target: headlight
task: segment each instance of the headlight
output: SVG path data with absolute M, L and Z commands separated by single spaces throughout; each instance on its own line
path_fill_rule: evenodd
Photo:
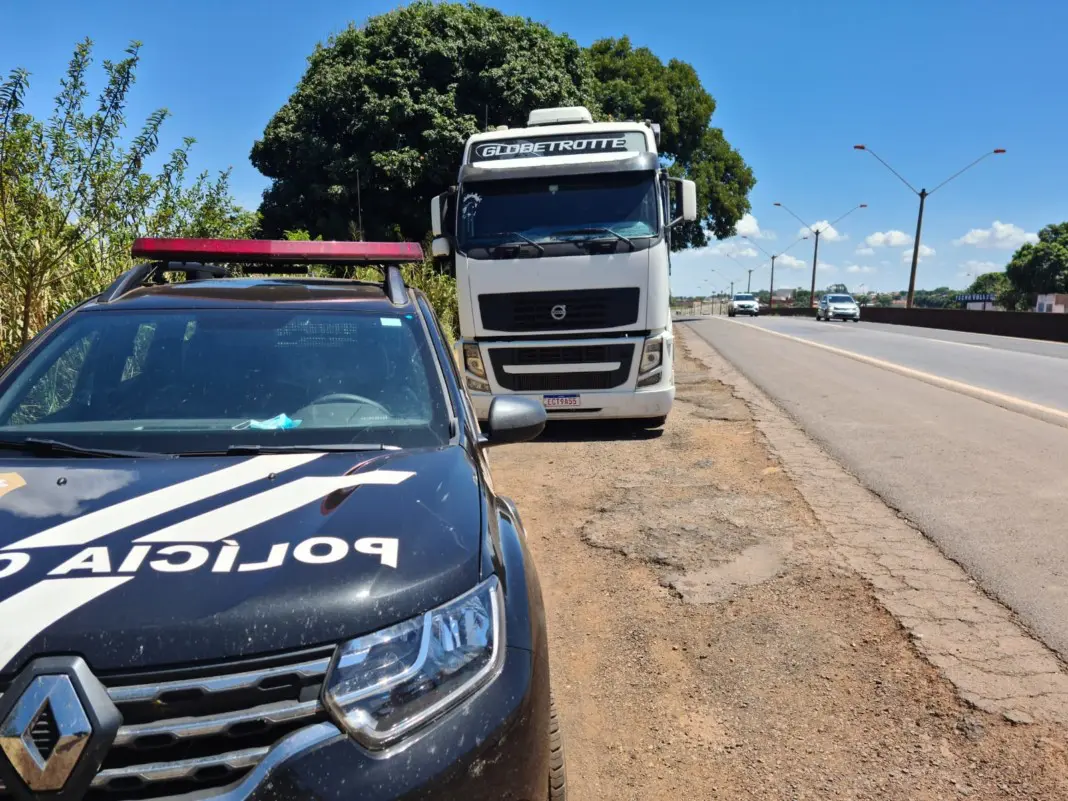
M 463 346 L 464 362 L 466 369 L 474 375 L 484 379 L 487 377 L 484 364 L 482 359 L 478 345 L 473 343 L 465 343 Z
M 468 387 L 471 391 L 485 393 L 491 393 L 491 386 L 485 381 L 469 376 L 465 376 L 465 380 Z
M 646 373 L 660 366 L 663 356 L 663 339 L 658 338 L 646 340 L 643 351 L 640 369 L 640 373 Z
M 493 577 L 462 597 L 419 617 L 345 643 L 339 649 L 326 680 L 325 704 L 336 721 L 357 741 L 370 748 L 383 748 L 456 705 L 491 680 L 504 662 L 503 597 L 498 580 Z

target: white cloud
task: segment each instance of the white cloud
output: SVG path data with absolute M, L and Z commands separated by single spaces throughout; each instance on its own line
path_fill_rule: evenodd
M 776 258 L 776 264 L 791 269 L 800 269 L 806 266 L 806 262 L 789 254 L 785 254 Z
M 936 254 L 935 249 L 921 243 L 919 249 L 919 261 L 926 257 L 933 256 Z M 913 254 L 913 250 L 910 248 L 902 251 L 902 261 L 911 264 Z
M 847 273 L 862 274 L 867 274 L 876 273 L 875 267 L 855 265 L 849 265 L 846 269 Z
M 754 258 L 760 255 L 757 250 L 747 243 L 729 240 L 719 242 L 707 249 L 713 254 L 731 256 L 738 258 Z
M 884 247 L 898 247 L 912 245 L 912 238 L 904 232 L 897 230 L 890 230 L 885 232 L 876 232 L 866 237 L 865 241 L 869 248 Z
M 736 225 L 735 230 L 736 235 L 741 236 L 747 236 L 754 239 L 774 239 L 776 235 L 772 231 L 762 231 L 759 226 L 758 221 L 752 214 L 746 213 Z
M 1026 243 L 1034 243 L 1038 241 L 1038 234 L 1026 232 L 1023 228 L 1010 223 L 1003 223 L 995 220 L 989 229 L 973 229 L 960 238 L 954 241 L 954 245 L 971 245 L 982 248 L 990 248 L 1014 250 Z
M 834 272 L 838 269 L 836 267 L 828 263 L 824 262 L 819 262 L 817 270 L 821 271 L 830 272 Z
M 847 235 L 842 234 L 825 220 L 822 220 L 815 223 L 811 226 L 812 230 L 819 230 L 821 241 L 830 242 L 843 241 L 849 238 Z M 797 237 L 807 236 L 812 237 L 812 232 L 807 228 L 801 228 L 798 232 Z
M 855 255 L 862 255 L 867 256 L 874 255 L 875 251 L 872 247 L 858 247 L 855 251 Z

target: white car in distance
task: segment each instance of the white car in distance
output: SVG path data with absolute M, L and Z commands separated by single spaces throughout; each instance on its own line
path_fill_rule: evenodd
M 754 316 L 758 316 L 760 311 L 757 299 L 754 295 L 747 293 L 735 293 L 728 304 L 728 316 L 733 317 L 739 314 L 744 314 Z

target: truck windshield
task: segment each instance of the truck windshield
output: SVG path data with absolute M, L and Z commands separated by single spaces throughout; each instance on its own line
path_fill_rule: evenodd
M 655 237 L 659 229 L 657 184 L 651 172 L 584 176 L 556 176 L 548 178 L 475 182 L 464 184 L 459 210 L 458 240 L 460 246 L 486 247 L 526 240 L 542 243 L 625 237 L 629 239 Z
M 30 438 L 51 439 L 79 447 L 162 453 L 217 452 L 236 446 L 254 447 L 377 444 L 399 447 L 434 447 L 449 441 L 448 412 L 426 336 L 412 316 L 356 312 L 291 311 L 279 308 L 84 313 L 72 318 L 0 387 L 0 442 L 18 442 Z

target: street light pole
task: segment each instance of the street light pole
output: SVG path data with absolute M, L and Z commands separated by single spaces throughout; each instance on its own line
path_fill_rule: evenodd
M 747 293 L 751 293 L 751 275 L 755 268 L 748 268 L 747 287 Z
M 818 229 L 815 229 L 809 225 L 783 203 L 777 202 L 774 205 L 783 209 L 797 220 L 814 235 L 815 239 L 809 306 L 811 309 L 814 305 L 814 298 L 816 282 L 816 276 L 818 261 L 818 253 L 819 237 L 823 232 L 832 227 L 843 219 L 859 209 L 867 208 L 867 204 L 863 203 L 859 204 L 826 225 Z
M 907 308 L 912 308 L 913 304 L 918 261 L 924 208 L 926 198 L 929 194 L 925 188 L 918 193 L 920 200 L 912 258 L 909 285 L 907 299 Z
M 914 193 L 920 198 L 915 240 L 914 244 L 906 308 L 913 308 L 915 285 L 919 254 L 923 215 L 926 198 L 937 190 L 991 155 L 1006 154 L 1006 149 L 998 148 L 983 154 L 939 184 L 929 192 L 924 188 L 917 190 L 899 173 L 876 153 L 865 145 L 854 145 L 854 150 L 864 151 L 869 153 L 891 172 Z

